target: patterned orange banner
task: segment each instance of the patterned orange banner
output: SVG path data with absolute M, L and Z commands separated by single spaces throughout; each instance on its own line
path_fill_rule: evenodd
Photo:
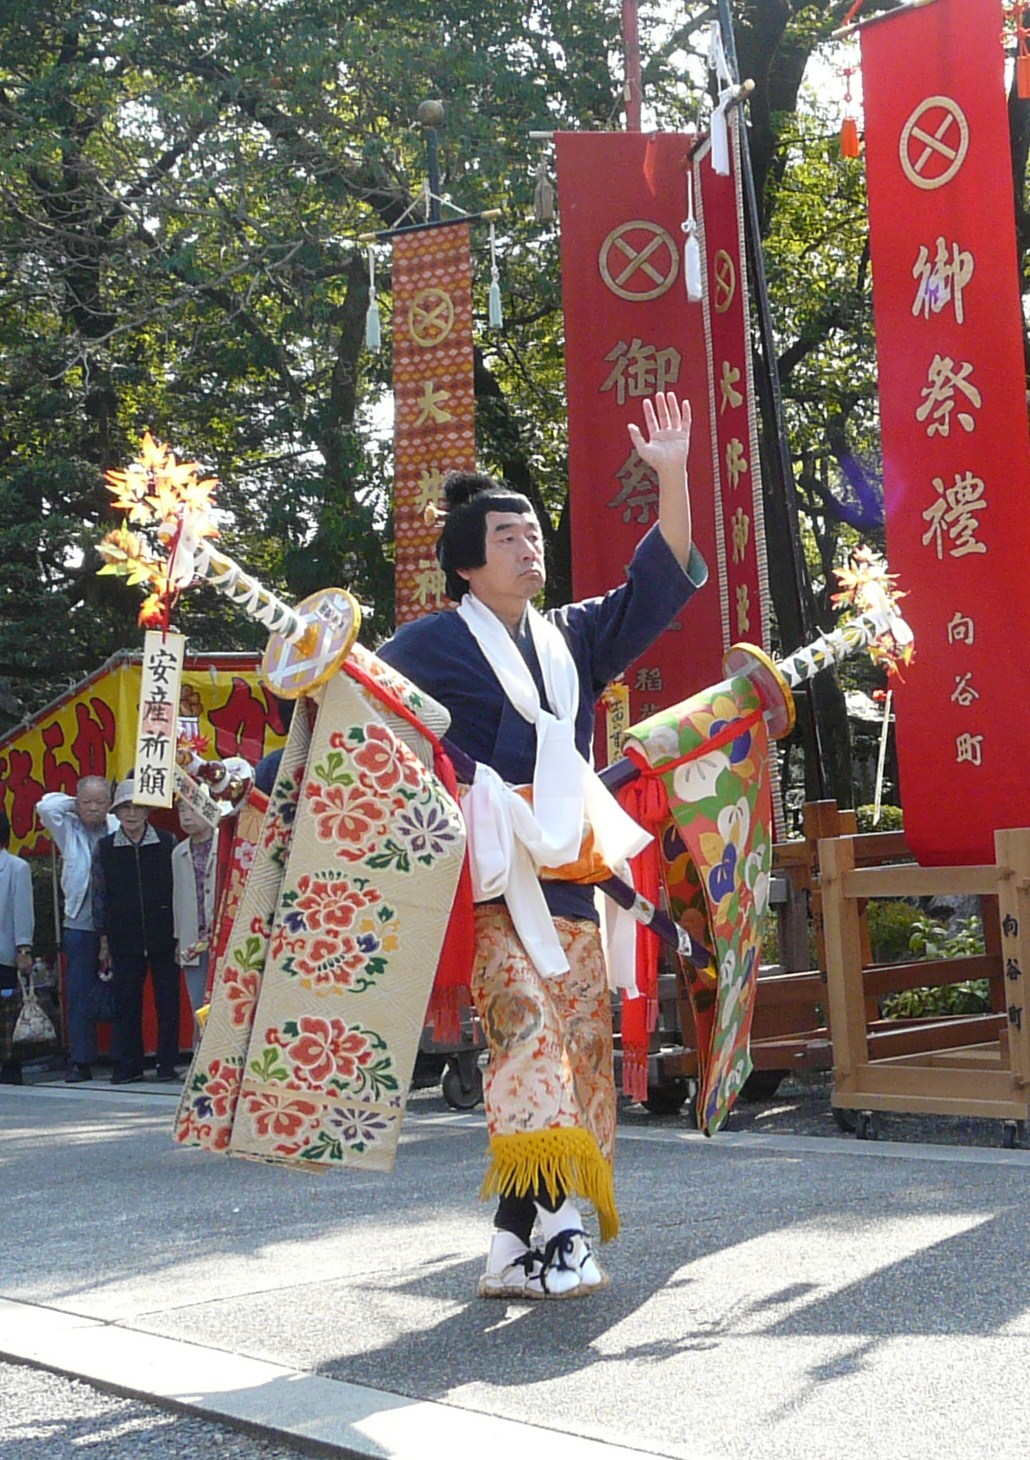
M 395 430 L 395 539 L 396 621 L 399 625 L 445 605 L 444 582 L 434 552 L 438 529 L 426 525 L 423 514 L 428 503 L 439 505 L 441 482 L 448 471 L 475 469 L 475 421 L 469 224 L 435 226 L 395 237 L 393 250 Z

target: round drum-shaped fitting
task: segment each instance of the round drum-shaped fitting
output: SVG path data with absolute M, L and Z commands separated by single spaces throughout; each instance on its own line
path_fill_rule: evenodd
M 723 658 L 724 673 L 728 676 L 743 675 L 754 685 L 762 704 L 765 721 L 770 738 L 777 740 L 789 735 L 794 728 L 796 717 L 794 697 L 787 681 L 777 665 L 762 648 L 742 641 L 730 646 Z

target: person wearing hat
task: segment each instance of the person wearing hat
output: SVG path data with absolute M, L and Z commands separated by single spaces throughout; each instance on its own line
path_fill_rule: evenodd
M 207 985 L 215 906 L 217 859 L 214 829 L 188 801 L 180 798 L 177 805 L 180 826 L 185 835 L 173 851 L 173 918 L 175 930 L 177 961 L 181 968 L 195 1021 L 194 1044 L 198 1043 L 200 1030 L 196 1022 L 197 1010 L 207 1002 Z
M 100 935 L 100 959 L 109 958 L 113 969 L 115 1005 L 113 1085 L 143 1079 L 142 1005 L 144 984 L 149 966 L 157 1018 L 157 1079 L 169 1082 L 178 1079 L 180 976 L 175 960 L 172 855 L 176 843 L 171 834 L 149 825 L 147 808 L 134 802 L 134 784 L 131 778 L 119 783 L 110 807 L 119 824 L 118 829 L 100 839 L 95 850 L 93 866 L 93 902 L 95 927 Z

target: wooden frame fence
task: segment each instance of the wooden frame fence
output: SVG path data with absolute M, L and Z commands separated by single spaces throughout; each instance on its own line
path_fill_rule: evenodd
M 913 864 L 873 867 L 859 866 L 859 836 L 830 837 L 819 842 L 821 913 L 826 954 L 828 1012 L 833 1044 L 834 1108 L 864 1112 L 891 1111 L 991 1118 L 1023 1124 L 1030 1113 L 1030 1013 L 1025 998 L 1027 971 L 1030 967 L 1030 829 L 1011 829 L 995 833 L 995 864 L 927 869 Z M 980 956 L 866 968 L 860 926 L 868 899 L 935 896 L 974 895 L 981 899 L 987 952 Z M 963 981 L 972 977 L 989 979 L 992 1010 L 990 1014 L 870 1023 L 868 1000 L 902 989 Z

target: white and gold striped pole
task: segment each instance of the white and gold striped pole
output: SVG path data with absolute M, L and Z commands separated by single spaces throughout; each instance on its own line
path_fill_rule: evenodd
M 252 619 L 271 630 L 261 665 L 262 678 L 277 695 L 288 700 L 308 694 L 331 678 L 352 648 L 361 626 L 360 604 L 347 590 L 335 587 L 317 591 L 293 608 L 246 572 L 232 559 L 205 540 L 196 549 L 195 572 Z

